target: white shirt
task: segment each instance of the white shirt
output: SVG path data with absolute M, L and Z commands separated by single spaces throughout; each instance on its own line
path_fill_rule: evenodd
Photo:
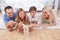
M 32 16 L 31 17 L 30 13 L 27 13 L 28 18 L 30 22 L 35 21 L 37 21 L 40 26 L 41 22 L 41 13 L 36 13 L 35 17 L 33 19 Z

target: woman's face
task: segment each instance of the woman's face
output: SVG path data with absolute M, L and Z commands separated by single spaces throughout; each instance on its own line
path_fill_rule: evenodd
M 46 13 L 46 9 L 45 9 L 41 12 L 43 12 L 43 15 L 45 19 L 49 19 L 49 16 L 47 12 Z
M 19 17 L 22 19 L 24 19 L 25 15 L 24 11 L 22 11 L 19 13 Z

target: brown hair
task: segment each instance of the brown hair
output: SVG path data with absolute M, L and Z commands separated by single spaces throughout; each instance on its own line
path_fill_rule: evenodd
M 29 24 L 29 21 L 24 10 L 21 8 L 19 8 L 17 12 L 16 19 L 15 21 L 18 23 L 19 23 L 21 19 L 20 20 L 19 14 L 22 10 L 25 14 L 25 18 L 24 16 L 23 23 L 25 24 Z
M 37 10 L 35 6 L 31 6 L 29 10 L 29 12 L 34 11 L 36 11 Z

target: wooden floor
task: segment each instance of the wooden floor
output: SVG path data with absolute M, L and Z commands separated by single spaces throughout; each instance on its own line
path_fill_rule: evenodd
M 18 33 L 18 32 L 14 30 L 15 31 L 10 32 L 6 30 L 0 30 L 0 40 L 60 40 L 60 30 L 35 30 L 29 34 L 31 35 L 29 36 L 24 36 L 24 34 L 22 33 Z

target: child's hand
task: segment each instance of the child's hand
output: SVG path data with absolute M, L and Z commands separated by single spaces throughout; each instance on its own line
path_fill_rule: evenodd
M 29 32 L 33 31 L 33 27 L 29 27 Z
M 23 27 L 18 27 L 17 30 L 18 32 L 23 31 Z
M 23 22 L 18 23 L 21 24 L 23 24 Z
M 22 23 L 23 25 L 23 22 L 19 22 Z
M 29 32 L 33 31 L 34 26 L 32 25 L 34 24 L 30 25 L 29 26 Z
M 19 26 L 23 26 L 23 22 L 21 22 L 20 21 Z

